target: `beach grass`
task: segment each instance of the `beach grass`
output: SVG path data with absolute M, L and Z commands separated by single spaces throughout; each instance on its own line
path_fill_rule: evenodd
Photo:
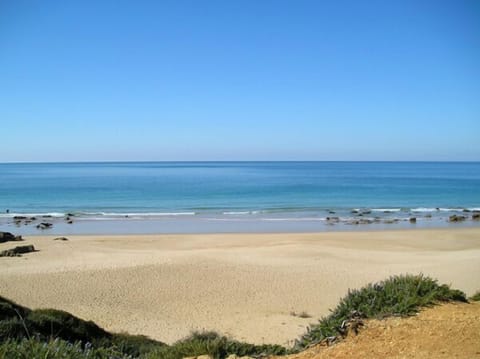
M 318 324 L 313 325 L 296 343 L 293 349 L 287 349 L 278 345 L 257 345 L 240 342 L 214 332 L 195 332 L 171 345 L 156 341 L 143 336 L 109 333 L 90 321 L 83 320 L 63 311 L 48 309 L 30 310 L 0 296 L 0 358 L 27 358 L 31 357 L 52 358 L 111 358 L 178 359 L 206 354 L 216 359 L 222 359 L 232 354 L 240 356 L 251 356 L 280 355 L 299 351 L 326 340 L 334 342 L 347 335 L 349 329 L 358 330 L 356 324 L 361 324 L 361 319 L 372 318 L 383 318 L 391 316 L 407 316 L 418 312 L 421 308 L 430 306 L 443 302 L 456 301 L 467 302 L 466 295 L 462 292 L 440 284 L 435 280 L 422 275 L 401 275 L 355 290 L 350 290 L 328 317 L 321 319 Z
M 83 346 L 81 342 L 71 343 L 67 341 L 59 339 L 51 339 L 46 341 L 35 338 L 18 340 L 8 339 L 0 343 L 0 358 L 6 358 L 18 359 L 22 358 L 63 359 L 128 359 L 132 357 L 112 348 Z

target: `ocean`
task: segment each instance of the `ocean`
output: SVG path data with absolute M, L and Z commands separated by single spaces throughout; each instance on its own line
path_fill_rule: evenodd
M 57 222 L 49 231 L 53 233 L 117 233 L 279 231 L 310 231 L 357 227 L 365 225 L 382 228 L 387 224 L 411 226 L 410 218 L 415 217 L 415 226 L 444 226 L 452 214 L 464 215 L 471 226 L 470 214 L 480 210 L 480 162 L 108 162 L 100 163 L 0 163 L 0 230 L 13 229 L 21 233 L 39 233 L 35 226 L 15 223 L 14 218 L 20 216 L 41 217 Z M 69 225 L 63 220 L 68 213 L 74 223 Z

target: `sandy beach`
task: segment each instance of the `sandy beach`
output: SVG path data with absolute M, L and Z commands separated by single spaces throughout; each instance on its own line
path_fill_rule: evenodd
M 306 326 L 327 313 L 349 289 L 401 273 L 423 273 L 471 294 L 480 288 L 480 228 L 442 229 L 283 234 L 223 234 L 112 236 L 69 236 L 69 241 L 53 241 L 54 236 L 26 236 L 24 244 L 33 244 L 39 251 L 14 258 L 0 258 L 0 295 L 32 308 L 49 307 L 65 310 L 85 319 L 92 320 L 111 331 L 141 334 L 169 343 L 188 335 L 193 330 L 215 330 L 241 340 L 257 343 L 275 343 L 288 345 L 306 330 Z M 13 247 L 14 242 L 0 244 L 0 250 Z M 301 312 L 307 313 L 311 318 L 299 318 Z

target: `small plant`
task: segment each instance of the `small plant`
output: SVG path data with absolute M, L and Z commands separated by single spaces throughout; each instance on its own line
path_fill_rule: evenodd
M 478 291 L 473 295 L 469 298 L 469 300 L 474 301 L 480 301 L 480 290 Z
M 304 311 L 303 311 L 297 315 L 299 316 L 297 317 L 305 319 L 307 318 L 311 318 L 311 315 Z
M 215 332 L 210 331 L 206 332 L 194 332 L 188 337 L 177 342 L 170 346 L 166 346 L 153 351 L 145 356 L 146 359 L 154 359 L 158 358 L 167 359 L 181 359 L 185 357 L 192 357 L 203 355 L 209 355 L 216 359 L 221 359 L 233 354 L 240 356 L 255 356 L 278 355 L 286 354 L 286 349 L 278 345 L 255 345 L 236 341 L 220 335 Z
M 307 318 L 311 318 L 312 316 L 305 311 L 303 311 L 299 313 L 297 313 L 293 311 L 291 311 L 290 314 L 292 316 L 301 318 L 305 319 Z
M 129 359 L 129 357 L 111 348 L 94 348 L 87 346 L 82 346 L 80 342 L 72 343 L 58 339 L 46 341 L 47 342 L 36 339 L 25 339 L 18 341 L 9 339 L 0 343 L 0 357 L 5 359 L 12 358 L 31 358 L 54 359 L 109 359 L 113 358 L 118 359 Z

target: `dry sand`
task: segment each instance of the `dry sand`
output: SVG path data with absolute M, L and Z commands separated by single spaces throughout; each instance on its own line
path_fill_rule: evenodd
M 0 294 L 30 308 L 51 307 L 68 311 L 82 318 L 94 321 L 108 330 L 141 334 L 169 343 L 188 335 L 191 330 L 213 329 L 241 340 L 257 343 L 275 343 L 287 345 L 304 332 L 309 323 L 326 314 L 350 288 L 354 288 L 400 273 L 423 273 L 471 294 L 480 288 L 480 228 L 462 229 L 378 231 L 374 232 L 344 232 L 303 234 L 208 234 L 186 235 L 98 236 L 71 236 L 68 241 L 53 241 L 54 236 L 27 237 L 24 244 L 34 244 L 39 251 L 16 258 L 0 258 Z M 313 318 L 300 318 L 291 314 L 304 311 Z M 18 243 L 0 243 L 0 250 L 12 247 Z

